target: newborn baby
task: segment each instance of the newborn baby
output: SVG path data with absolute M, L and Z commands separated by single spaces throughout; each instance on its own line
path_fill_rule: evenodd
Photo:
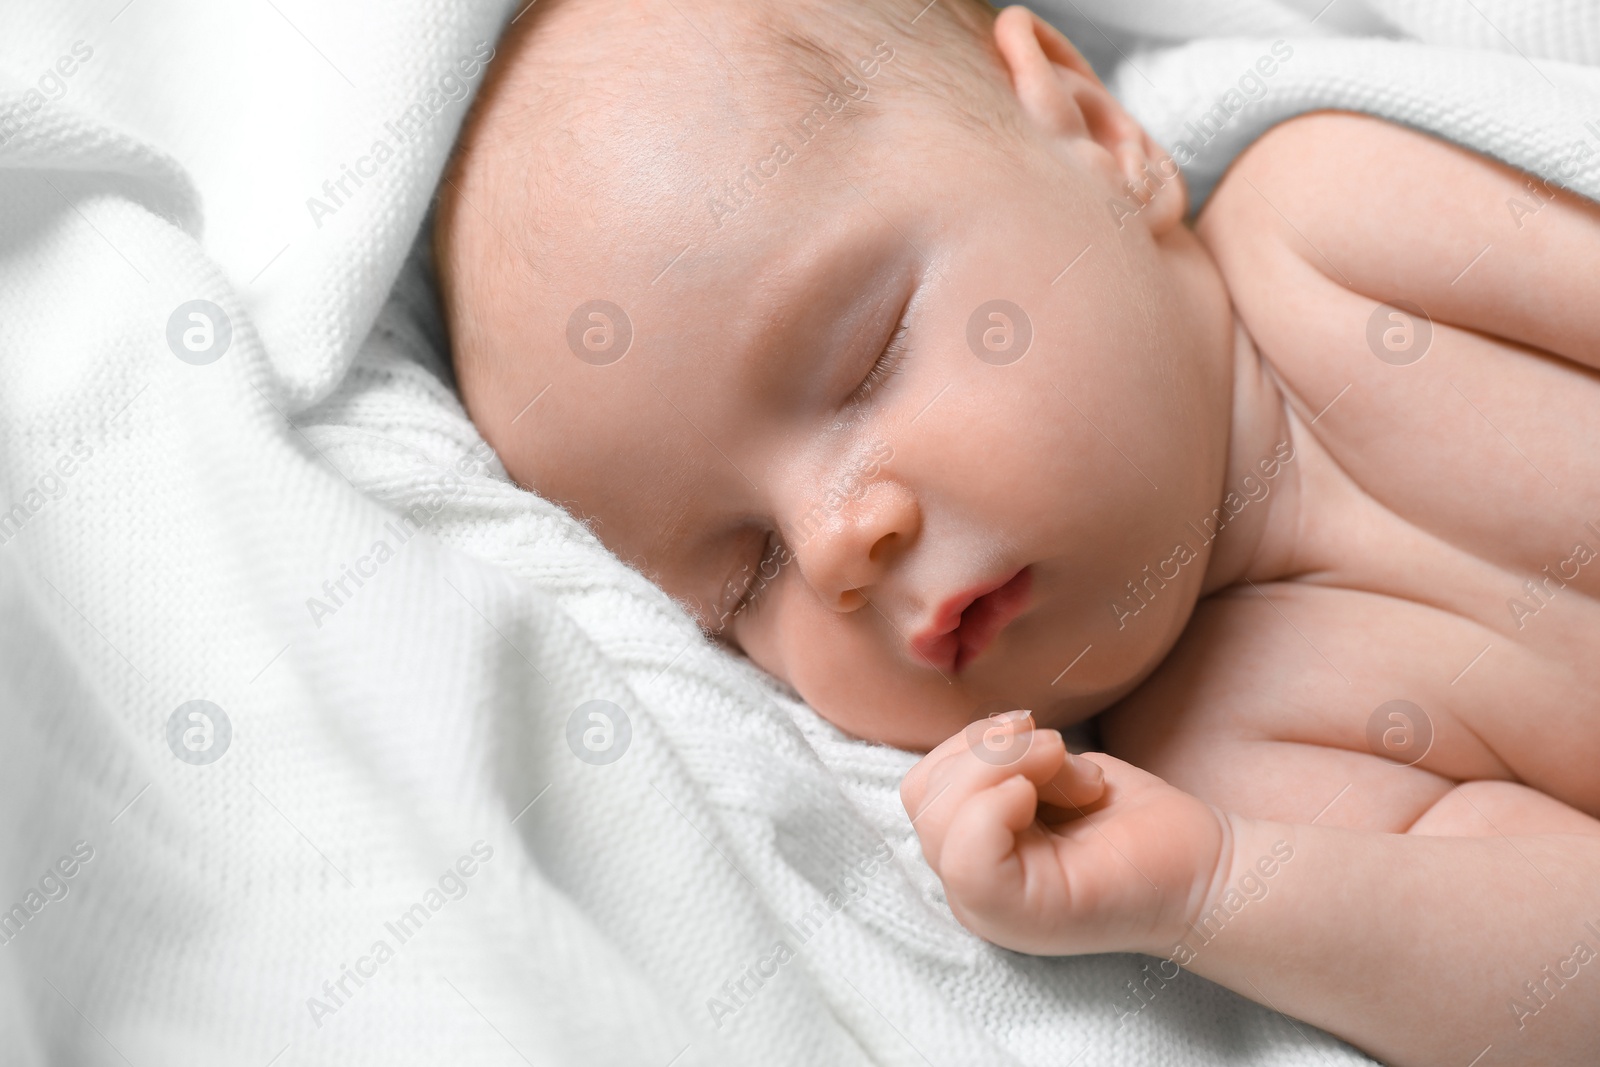
M 680 0 L 612 5 L 545 0 L 511 26 L 441 191 L 435 242 L 461 394 L 473 419 L 518 482 L 567 507 L 724 642 L 785 682 L 846 733 L 925 753 L 901 793 L 955 916 L 987 940 L 1030 954 L 1136 951 L 1164 958 L 1400 1064 L 1591 1063 L 1600 1038 L 1600 447 L 1600 210 L 1544 185 L 1523 218 L 1527 178 L 1471 152 L 1371 118 L 1323 111 L 1280 124 L 1241 155 L 1192 224 L 1181 174 L 1063 36 L 1027 10 L 956 0 Z M 1059 731 L 1093 718 L 1102 751 L 1069 756 Z

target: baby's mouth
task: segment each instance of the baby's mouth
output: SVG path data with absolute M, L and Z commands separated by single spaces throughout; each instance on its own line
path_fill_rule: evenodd
M 1031 586 L 1031 568 L 1024 567 L 1000 583 L 977 587 L 949 599 L 942 605 L 929 626 L 913 637 L 911 644 L 914 655 L 937 669 L 957 673 L 989 647 L 1004 628 L 1026 609 Z

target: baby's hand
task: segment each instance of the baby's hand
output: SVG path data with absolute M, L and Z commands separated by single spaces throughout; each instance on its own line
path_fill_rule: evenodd
M 952 912 L 967 927 L 990 942 L 1040 956 L 1135 950 L 1163 956 L 1182 938 L 1212 892 L 1230 840 L 1225 814 L 1137 768 L 1102 753 L 1071 756 L 1056 730 L 1034 730 L 1027 712 L 1012 712 L 1013 719 L 983 719 L 941 744 L 910 770 L 901 784 L 901 799 L 918 832 L 926 860 L 942 880 Z

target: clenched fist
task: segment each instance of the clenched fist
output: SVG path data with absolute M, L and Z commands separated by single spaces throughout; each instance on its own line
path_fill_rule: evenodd
M 1047 956 L 1133 950 L 1161 956 L 1182 938 L 1227 875 L 1231 836 L 1229 820 L 1222 812 L 1131 765 L 1101 753 L 1070 755 L 1058 730 L 1035 730 L 1028 712 L 1018 711 L 976 722 L 938 746 L 908 772 L 901 785 L 901 799 L 919 835 L 925 857 L 943 883 L 952 912 L 964 925 L 985 939 L 1016 951 Z

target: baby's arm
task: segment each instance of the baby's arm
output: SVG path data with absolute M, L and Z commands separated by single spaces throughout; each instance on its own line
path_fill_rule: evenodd
M 1231 817 L 1230 849 L 1225 875 L 1185 941 L 1194 952 L 1187 968 L 1280 1011 L 1312 1022 L 1395 1064 L 1592 1064 L 1600 1032 L 1600 821 L 1591 834 L 1551 833 L 1463 837 L 1386 834 Z M 1262 856 L 1276 869 L 1271 879 L 1260 877 Z M 1234 913 L 1225 905 L 1209 920 L 1231 887 Z M 1255 890 L 1256 900 L 1243 895 L 1241 880 Z M 1293 855 L 1280 863 L 1273 848 Z M 1563 824 L 1575 814 L 1563 805 Z
M 1292 119 L 1268 131 L 1236 160 L 1198 221 L 1195 229 L 1220 261 L 1246 254 L 1259 258 L 1255 265 L 1221 263 L 1231 278 L 1282 269 L 1284 260 L 1262 252 L 1261 239 L 1269 235 L 1281 252 L 1301 259 L 1336 285 L 1376 300 L 1414 300 L 1433 319 L 1549 351 L 1578 364 L 1600 369 L 1600 304 L 1589 298 L 1600 263 L 1600 205 L 1446 141 L 1372 117 L 1344 112 L 1316 112 Z
M 1561 805 L 1564 829 L 1585 818 L 1596 834 L 1536 833 L 1523 809 L 1517 836 L 1449 837 L 1371 833 L 1230 816 L 1130 765 L 1098 753 L 1068 759 L 1058 733 L 1026 729 L 1011 724 L 980 723 L 935 749 L 906 777 L 901 795 L 957 918 L 981 936 L 1014 950 L 1041 955 L 1133 950 L 1169 958 L 1258 1002 L 1316 1024 L 1395 1064 L 1590 1063 L 1600 1037 L 1600 824 Z

